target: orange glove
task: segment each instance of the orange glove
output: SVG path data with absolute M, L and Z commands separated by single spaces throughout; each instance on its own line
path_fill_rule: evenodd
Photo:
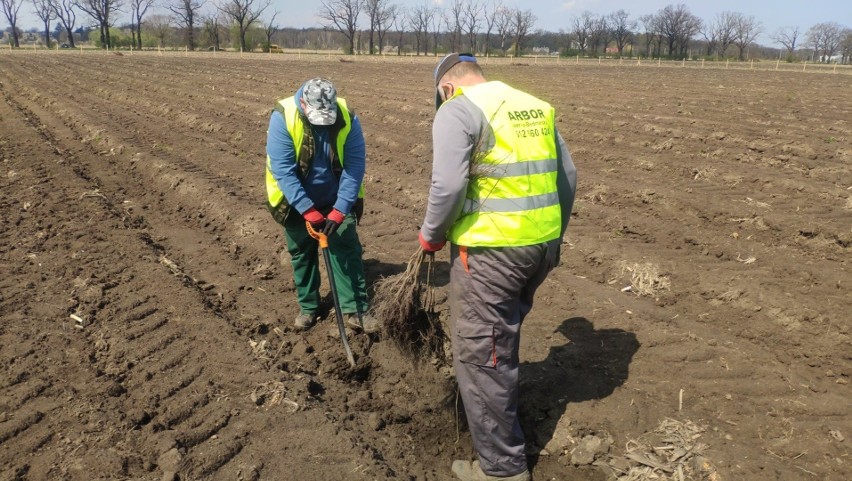
M 324 216 L 318 211 L 312 207 L 303 214 L 303 218 L 312 225 L 313 228 L 318 231 L 322 231 L 326 220 Z
M 431 243 L 425 240 L 421 231 L 419 234 L 419 241 L 422 248 L 427 252 L 436 252 L 442 249 L 446 245 L 446 240 L 439 243 Z

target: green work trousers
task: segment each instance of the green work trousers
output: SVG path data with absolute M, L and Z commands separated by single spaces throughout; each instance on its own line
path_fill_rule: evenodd
M 334 234 L 329 237 L 329 246 L 326 253 L 329 255 L 342 313 L 346 314 L 367 312 L 369 306 L 362 257 L 362 247 L 356 231 L 356 220 L 354 214 L 349 214 Z M 304 219 L 297 212 L 291 212 L 283 223 L 288 251 L 291 256 L 298 301 L 303 313 L 313 313 L 318 310 L 320 298 L 320 272 L 321 264 L 318 241 L 312 238 L 307 231 Z

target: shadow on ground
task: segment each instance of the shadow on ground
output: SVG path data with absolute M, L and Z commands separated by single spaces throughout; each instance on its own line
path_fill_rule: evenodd
M 621 329 L 596 329 L 591 321 L 583 317 L 575 317 L 563 321 L 554 332 L 563 335 L 566 343 L 551 347 L 548 356 L 540 362 L 523 362 L 520 366 L 520 415 L 527 442 L 542 447 L 553 437 L 558 422 L 565 412 L 567 404 L 602 399 L 607 397 L 627 380 L 631 361 L 640 346 L 635 334 Z M 531 468 L 539 461 L 538 456 L 530 456 Z

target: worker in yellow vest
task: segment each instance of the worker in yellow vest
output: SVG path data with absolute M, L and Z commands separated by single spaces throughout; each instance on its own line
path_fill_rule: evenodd
M 363 181 L 365 170 L 365 143 L 359 119 L 348 107 L 345 99 L 337 97 L 336 89 L 330 80 L 316 77 L 304 83 L 292 97 L 279 100 L 272 111 L 268 130 L 266 172 L 267 205 L 275 220 L 283 226 L 288 250 L 291 257 L 300 312 L 294 321 L 296 329 L 309 329 L 316 322 L 320 299 L 320 281 L 318 243 L 307 232 L 306 221 L 328 236 L 330 258 L 338 292 L 341 310 L 350 326 L 370 332 L 379 330 L 379 322 L 367 312 L 369 308 L 362 258 L 362 247 L 355 227 L 363 212 Z
M 525 481 L 531 479 L 524 452 L 525 440 L 518 418 L 518 385 L 520 326 L 532 307 L 534 293 L 560 259 L 560 248 L 572 209 L 576 187 L 576 170 L 567 147 L 556 129 L 554 110 L 548 103 L 498 81 L 487 81 L 474 55 L 454 53 L 442 58 L 435 71 L 436 103 L 438 107 L 433 126 L 433 169 L 426 214 L 418 237 L 425 251 L 439 251 L 449 240 L 451 265 L 449 297 L 453 363 L 478 461 L 454 460 L 452 470 L 461 481 Z

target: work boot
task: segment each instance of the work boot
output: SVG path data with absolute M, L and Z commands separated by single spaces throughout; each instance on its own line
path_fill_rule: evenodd
M 465 460 L 455 460 L 452 466 L 452 470 L 459 480 L 464 481 L 531 481 L 531 475 L 527 469 L 522 472 L 508 477 L 492 476 L 485 474 L 480 467 L 479 461 L 472 462 Z
M 315 323 L 317 319 L 316 313 L 311 313 L 301 312 L 296 318 L 294 323 L 296 330 L 306 330 L 312 327 Z
M 362 330 L 366 333 L 377 333 L 380 329 L 380 323 L 375 317 L 370 314 L 364 313 L 359 313 L 357 314 L 346 314 L 345 316 L 346 324 L 356 329 Z

